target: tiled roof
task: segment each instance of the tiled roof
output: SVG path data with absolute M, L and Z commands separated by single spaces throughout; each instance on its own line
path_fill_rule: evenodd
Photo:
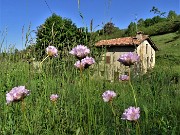
M 102 46 L 125 46 L 138 45 L 142 43 L 142 41 L 146 40 L 148 37 L 147 35 L 143 35 L 141 40 L 137 39 L 139 38 L 133 37 L 125 37 L 113 39 L 105 40 L 101 40 L 95 43 L 95 46 L 99 47 Z

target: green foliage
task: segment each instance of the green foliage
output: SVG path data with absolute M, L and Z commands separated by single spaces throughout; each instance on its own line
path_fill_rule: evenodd
M 168 18 L 161 17 L 160 15 L 156 16 L 155 16 L 152 18 L 148 18 L 144 20 L 143 19 L 139 19 L 138 22 L 138 26 L 137 24 L 138 30 L 140 30 L 147 34 L 153 36 L 151 35 L 156 35 L 169 33 L 178 31 L 180 28 L 180 19 L 178 15 L 173 11 L 169 11 L 169 13 L 167 17 Z M 159 10 L 158 14 L 161 14 Z
M 140 19 L 137 21 L 137 25 L 140 27 L 144 27 L 145 26 L 144 19 L 140 18 L 142 19 Z
M 99 40 L 107 39 L 118 38 L 123 36 L 125 32 L 124 30 L 120 30 L 118 27 L 114 26 L 115 25 L 111 22 L 109 22 L 105 24 L 102 29 L 98 30 L 92 34 L 95 35 L 96 35 L 96 41 Z
M 166 12 L 161 12 L 158 8 L 157 9 L 154 5 L 151 10 L 150 11 L 150 12 L 154 12 L 154 14 L 158 14 L 160 16 L 164 16 L 165 17 Z
M 128 27 L 128 28 L 125 33 L 126 36 L 131 36 L 135 35 L 137 31 L 137 27 L 136 23 L 132 22 L 131 22 Z
M 150 36 L 174 32 L 178 31 L 176 32 L 180 33 L 180 16 L 178 15 L 173 11 L 169 11 L 167 18 L 164 16 L 164 12 L 162 13 L 157 9 L 154 6 L 153 12 L 154 12 L 159 15 L 153 17 L 153 18 L 142 19 L 142 18 L 137 21 L 137 25 L 135 22 L 131 22 L 128 27 L 127 29 L 122 30 L 114 26 L 115 25 L 111 22 L 108 22 L 108 23 L 104 25 L 103 29 L 97 31 L 96 34 L 98 36 L 97 38 L 98 40 L 105 39 L 109 39 L 122 37 L 129 36 L 135 36 L 137 31 L 142 31 L 146 34 L 150 35 Z
M 167 18 L 169 20 L 175 20 L 177 17 L 177 13 L 176 15 L 175 11 L 171 11 L 173 10 L 169 11 Z
M 115 27 L 113 23 L 111 22 L 107 22 L 109 23 L 106 23 L 103 27 L 104 34 L 109 35 L 113 33 L 116 28 Z
M 46 19 L 45 23 L 39 26 L 37 30 L 37 37 L 36 52 L 42 52 L 42 56 L 45 52 L 45 49 L 48 45 L 52 45 L 58 48 L 59 51 L 65 51 L 62 49 L 72 47 L 78 44 L 87 44 L 90 39 L 90 35 L 87 30 L 86 28 L 77 28 L 75 24 L 69 19 L 65 18 L 63 18 L 55 14 L 53 14 L 53 15 Z
M 141 27 L 138 29 L 144 32 L 144 33 L 153 36 L 151 35 L 156 35 L 169 33 L 178 31 L 180 27 L 180 22 L 172 21 L 174 22 L 170 21 L 162 21 L 164 22 L 155 23 L 155 24 L 148 27 Z
M 116 28 L 112 22 L 110 22 L 106 23 L 103 27 L 102 29 L 96 31 L 96 32 L 92 34 L 97 36 L 96 40 L 110 39 L 123 37 L 128 36 L 135 36 L 137 31 L 142 31 L 146 34 L 151 35 L 149 36 L 163 34 L 174 32 L 176 32 L 176 31 L 180 33 L 179 30 L 180 32 L 180 16 L 175 13 L 175 11 L 169 11 L 167 18 L 166 19 L 165 12 L 158 11 L 158 8 L 154 7 L 153 7 L 151 11 L 152 12 L 153 12 L 157 15 L 151 18 L 144 19 L 140 18 L 137 22 L 137 24 L 134 22 L 130 22 L 127 29 L 122 29 L 122 30 L 117 27 Z
M 149 18 L 144 21 L 144 26 L 147 27 L 148 27 L 154 24 L 154 23 L 151 18 Z
M 109 35 L 103 34 L 99 31 L 98 31 L 95 33 L 93 34 L 96 35 L 96 40 L 98 41 L 99 40 L 110 39 L 117 38 L 125 36 L 124 32 L 125 34 L 125 30 L 116 30 L 111 34 Z M 99 33 L 100 33 L 100 34 L 99 35 Z

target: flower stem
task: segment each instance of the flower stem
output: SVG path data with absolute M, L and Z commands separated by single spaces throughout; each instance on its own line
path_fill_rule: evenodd
M 130 66 L 129 68 L 129 85 L 130 85 L 132 90 L 135 103 L 136 108 L 137 107 L 137 103 L 135 91 L 131 83 L 130 70 Z
M 55 110 L 56 106 L 56 102 L 57 101 L 53 102 L 53 123 L 54 125 L 55 117 Z
M 117 122 L 118 124 L 116 114 L 111 100 L 110 103 L 110 104 L 112 112 L 114 116 L 114 129 L 115 127 L 114 131 L 115 129 L 115 135 L 117 132 Z
M 140 135 L 140 128 L 139 123 L 140 122 L 136 121 L 136 134 L 139 135 Z
M 82 79 L 82 67 L 80 67 L 80 76 Z
M 116 116 L 116 114 L 113 107 L 112 101 L 110 101 L 111 108 L 114 116 Z
M 40 65 L 42 65 L 42 64 L 49 56 L 50 55 L 46 56 L 41 62 Z
M 31 130 L 29 122 L 26 116 L 25 108 L 25 104 L 23 99 L 22 102 L 21 107 L 24 117 L 24 118 L 26 122 L 27 126 L 29 130 L 29 133 L 31 133 Z

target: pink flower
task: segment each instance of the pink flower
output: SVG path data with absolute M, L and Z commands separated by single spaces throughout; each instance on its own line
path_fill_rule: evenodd
M 95 63 L 95 62 L 94 58 L 86 56 L 86 57 L 81 60 L 79 60 L 74 64 L 76 68 L 82 69 L 87 68 L 91 65 Z
M 138 120 L 140 116 L 140 109 L 138 106 L 137 108 L 133 107 L 129 107 L 127 110 L 126 108 L 123 114 L 121 119 L 125 120 L 134 121 Z
M 60 97 L 56 94 L 52 94 L 50 97 L 50 100 L 54 102 L 58 100 L 57 99 Z
M 95 63 L 95 62 L 94 58 L 86 56 L 85 58 L 81 60 L 81 62 L 86 64 L 87 65 L 91 65 Z
M 122 75 L 118 78 L 122 81 L 128 81 L 129 80 L 129 76 L 127 75 Z
M 83 59 L 85 57 L 90 53 L 90 48 L 89 50 L 86 46 L 82 45 L 78 45 L 72 49 L 69 53 L 75 56 L 79 59 Z
M 126 53 L 120 56 L 120 58 L 116 61 L 118 61 L 125 65 L 125 66 L 129 66 L 134 65 L 134 63 L 139 61 L 140 57 L 139 58 L 138 54 L 130 52 L 128 53 Z
M 116 93 L 113 91 L 108 90 L 106 91 L 102 94 L 102 95 L 104 102 L 107 102 L 112 101 L 113 98 L 116 97 Z
M 52 57 L 52 56 L 56 57 L 58 54 L 58 49 L 57 51 L 56 47 L 52 46 L 48 46 L 46 49 L 46 54 L 47 52 L 48 56 Z
M 27 96 L 29 95 L 30 91 L 26 89 L 25 90 L 25 86 L 21 86 L 17 87 L 14 87 L 10 92 L 6 94 L 6 100 L 8 105 L 11 101 L 12 102 L 19 101 L 23 99 Z
M 85 63 L 83 63 L 79 60 L 75 62 L 77 63 L 74 64 L 75 67 L 80 69 L 84 69 Z

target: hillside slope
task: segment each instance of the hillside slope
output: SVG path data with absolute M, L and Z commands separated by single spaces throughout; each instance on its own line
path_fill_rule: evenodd
M 153 36 L 151 38 L 159 49 L 160 50 L 156 52 L 156 65 L 162 67 L 170 67 L 175 70 L 179 73 L 180 73 L 180 35 L 179 35 L 176 33 L 170 33 L 168 34 Z

